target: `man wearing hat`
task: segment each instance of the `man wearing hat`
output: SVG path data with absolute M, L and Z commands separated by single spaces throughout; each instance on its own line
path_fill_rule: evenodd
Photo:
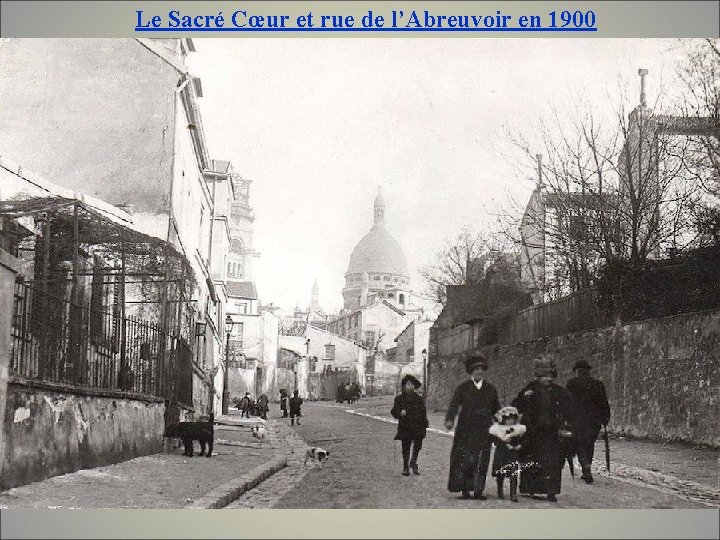
M 573 370 L 577 375 L 568 381 L 566 388 L 571 397 L 573 405 L 572 425 L 575 438 L 575 450 L 582 469 L 582 479 L 590 485 L 593 481 L 591 473 L 591 464 L 593 459 L 595 442 L 602 425 L 607 425 L 610 417 L 610 410 L 605 388 L 602 382 L 592 377 L 590 373 L 592 367 L 587 361 L 581 360 L 575 363 Z
M 489 364 L 480 352 L 474 352 L 467 355 L 465 362 L 466 371 L 471 378 L 459 385 L 455 391 L 445 418 L 445 425 L 448 430 L 452 429 L 457 415 L 457 422 L 450 459 L 450 470 L 448 488 L 450 492 L 462 492 L 462 498 L 469 498 L 472 490 L 475 499 L 485 500 L 484 490 L 490 455 L 491 438 L 488 430 L 493 423 L 493 419 L 500 407 L 496 389 L 484 379 Z

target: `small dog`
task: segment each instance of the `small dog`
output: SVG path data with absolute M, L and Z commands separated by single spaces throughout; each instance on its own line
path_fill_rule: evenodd
M 207 457 L 211 457 L 213 448 L 214 438 L 214 414 L 211 413 L 208 420 L 204 422 L 182 422 L 168 426 L 164 434 L 165 437 L 174 438 L 178 438 L 182 440 L 185 450 L 183 454 L 189 457 L 194 457 L 193 446 L 193 442 L 197 439 L 201 448 L 200 456 L 206 455 Z M 207 444 L 207 454 L 205 454 Z
M 260 440 L 264 440 L 265 437 L 267 433 L 266 427 L 262 425 L 258 425 L 251 428 L 251 432 L 253 437 Z
M 327 460 L 330 454 L 330 452 L 318 447 L 312 447 L 307 450 L 305 457 L 305 461 L 304 464 L 307 465 L 308 460 L 313 461 L 319 462 L 323 467 L 326 460 Z

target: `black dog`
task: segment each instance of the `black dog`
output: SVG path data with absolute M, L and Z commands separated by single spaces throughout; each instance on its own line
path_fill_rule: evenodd
M 182 440 L 185 450 L 183 454 L 193 458 L 193 442 L 197 439 L 201 448 L 200 456 L 205 455 L 206 445 L 208 446 L 207 457 L 211 457 L 213 448 L 214 438 L 214 414 L 211 413 L 207 422 L 182 422 L 168 426 L 164 435 L 165 437 L 178 438 Z

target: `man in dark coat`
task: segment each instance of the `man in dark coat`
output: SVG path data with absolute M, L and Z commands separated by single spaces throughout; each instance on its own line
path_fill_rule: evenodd
M 289 403 L 289 408 L 291 423 L 293 426 L 297 421 L 297 425 L 300 425 L 301 410 L 301 406 L 304 400 L 299 397 L 299 392 L 296 388 L 293 393 L 293 397 L 290 398 Z
M 593 481 L 591 473 L 591 464 L 593 459 L 595 443 L 602 425 L 607 425 L 610 417 L 610 410 L 605 388 L 602 382 L 591 377 L 590 372 L 592 368 L 586 360 L 579 360 L 573 368 L 577 375 L 568 381 L 566 388 L 572 400 L 573 406 L 572 428 L 575 438 L 575 448 L 582 470 L 582 479 L 590 485 Z
M 496 389 L 484 380 L 488 365 L 487 360 L 480 352 L 472 352 L 465 359 L 466 370 L 471 379 L 459 385 L 455 391 L 445 418 L 445 427 L 449 430 L 453 428 L 456 416 L 458 417 L 450 459 L 450 470 L 448 488 L 450 492 L 462 492 L 462 498 L 469 498 L 472 490 L 476 499 L 485 500 L 484 491 L 490 456 L 491 440 L 488 430 L 493 423 L 493 419 L 500 406 Z
M 420 381 L 408 373 L 402 380 L 402 393 L 396 397 L 390 414 L 398 420 L 398 428 L 395 439 L 401 441 L 403 461 L 403 476 L 409 476 L 410 467 L 415 475 L 419 475 L 418 462 L 419 453 L 422 447 L 422 442 L 426 435 L 426 430 L 429 426 L 424 399 L 415 392 L 421 385 Z M 412 458 L 410 458 L 411 447 L 412 445 Z
M 519 453 L 523 462 L 536 463 L 538 467 L 527 469 L 521 473 L 520 492 L 528 495 L 546 494 L 549 501 L 556 502 L 561 489 L 561 475 L 567 451 L 564 440 L 570 436 L 571 404 L 570 397 L 565 389 L 553 382 L 558 375 L 551 359 L 537 358 L 534 362 L 534 373 L 536 380 L 532 381 L 522 389 L 511 405 L 518 409 L 526 426 L 525 444 Z

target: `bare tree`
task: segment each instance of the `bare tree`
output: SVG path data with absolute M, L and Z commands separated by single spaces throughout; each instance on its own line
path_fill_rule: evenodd
M 675 99 L 676 107 L 681 116 L 696 127 L 688 136 L 688 151 L 684 157 L 687 165 L 686 169 L 689 183 L 700 188 L 693 211 L 694 222 L 700 235 L 703 244 L 720 244 L 720 82 L 720 38 L 700 40 L 687 40 L 682 43 L 685 53 L 685 60 L 678 69 L 678 76 L 681 82 L 681 94 Z
M 420 268 L 420 273 L 425 282 L 428 294 L 432 300 L 444 306 L 447 299 L 445 289 L 447 285 L 477 284 L 482 280 L 488 260 L 500 252 L 501 243 L 482 232 L 465 226 L 452 238 L 446 240 L 444 246 L 433 254 L 435 262 Z
M 364 345 L 372 354 L 376 354 L 378 352 L 380 344 L 384 339 L 386 335 L 382 329 L 380 329 L 376 332 L 370 332 L 366 333 L 366 336 L 364 341 Z
M 551 123 L 542 123 L 533 138 L 541 143 L 540 149 L 522 136 L 511 135 L 511 141 L 538 170 L 538 185 L 529 203 L 519 216 L 517 206 L 506 213 L 506 225 L 520 223 L 520 234 L 511 233 L 517 238 L 525 268 L 535 269 L 535 273 L 524 271 L 524 279 L 527 285 L 535 288 L 543 301 L 592 286 L 600 267 L 610 262 L 622 260 L 641 266 L 645 260 L 698 245 L 698 233 L 691 215 L 697 206 L 698 166 L 708 162 L 707 157 L 699 163 L 693 161 L 691 139 L 695 125 L 683 119 L 654 113 L 661 107 L 647 108 L 643 92 L 640 105 L 628 113 L 621 98 L 614 121 L 603 125 L 597 118 L 590 106 L 578 106 L 573 113 L 557 114 Z

